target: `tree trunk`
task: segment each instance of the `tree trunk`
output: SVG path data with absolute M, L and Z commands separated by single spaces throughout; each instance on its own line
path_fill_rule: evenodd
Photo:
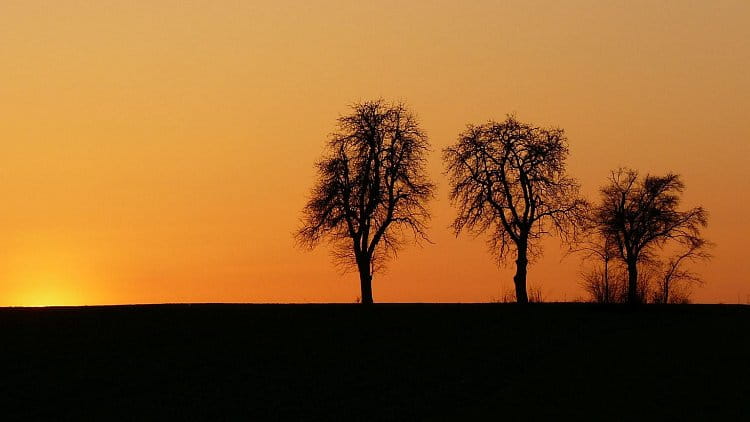
M 633 304 L 637 304 L 641 301 L 638 292 L 638 275 L 637 262 L 628 262 L 627 266 L 628 276 L 628 303 L 632 305 Z
M 358 259 L 358 266 L 360 278 L 361 296 L 361 303 L 365 305 L 373 304 L 372 287 L 372 277 L 370 265 L 370 260 L 366 258 Z
M 527 264 L 528 264 L 526 244 L 518 245 L 516 265 L 516 272 L 514 279 L 516 298 L 517 303 L 522 304 L 528 304 L 528 299 L 526 282 L 527 272 Z

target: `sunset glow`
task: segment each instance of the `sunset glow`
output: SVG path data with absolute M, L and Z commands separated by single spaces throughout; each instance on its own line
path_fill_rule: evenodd
M 85 301 L 79 299 L 77 300 L 68 293 L 70 292 L 63 292 L 51 290 L 47 290 L 45 286 L 47 283 L 39 283 L 43 285 L 37 290 L 33 290 L 19 296 L 17 299 L 18 306 L 31 307 L 64 306 L 85 304 Z M 49 283 L 54 283 L 54 278 Z M 53 289 L 58 288 L 53 284 L 53 285 Z
M 432 144 L 427 171 L 437 185 L 429 232 L 432 243 L 407 247 L 373 282 L 375 302 L 489 302 L 512 290 L 513 268 L 497 267 L 482 238 L 455 237 L 448 227 L 456 213 L 447 200 L 448 186 L 439 153 L 470 123 L 481 123 L 513 113 L 526 122 L 563 127 L 570 141 L 569 173 L 580 181 L 584 195 L 593 200 L 611 170 L 625 165 L 645 173 L 679 172 L 686 184 L 685 207 L 703 205 L 710 214 L 706 237 L 716 244 L 713 260 L 695 267 L 707 283 L 693 294 L 694 302 L 746 303 L 750 298 L 750 265 L 745 252 L 749 235 L 750 178 L 747 173 L 750 141 L 750 2 L 742 0 L 692 2 L 512 1 L 441 2 L 261 1 L 53 1 L 5 0 L 0 3 L 0 306 L 28 306 L 187 302 L 354 302 L 359 294 L 357 274 L 335 267 L 325 247 L 310 252 L 296 247 L 293 237 L 315 177 L 314 165 L 335 122 L 353 101 L 376 98 L 403 100 L 415 111 Z M 544 256 L 529 267 L 529 282 L 549 300 L 568 301 L 585 297 L 579 283 L 580 260 L 552 240 L 546 243 Z

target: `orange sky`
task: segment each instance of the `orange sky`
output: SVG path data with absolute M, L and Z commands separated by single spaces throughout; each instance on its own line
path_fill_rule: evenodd
M 686 206 L 702 204 L 711 212 L 707 237 L 718 244 L 713 261 L 701 268 L 708 285 L 694 293 L 696 302 L 750 302 L 750 267 L 745 244 L 750 233 L 748 160 L 750 150 L 750 1 L 541 1 L 409 2 L 180 0 L 118 1 L 3 0 L 0 4 L 0 305 L 93 304 L 160 302 L 244 302 L 353 301 L 359 294 L 356 274 L 339 274 L 323 248 L 311 253 L 295 249 L 292 235 L 313 179 L 315 162 L 337 117 L 351 101 L 381 97 L 406 100 L 418 115 L 434 146 L 430 171 L 439 186 L 431 232 L 434 245 L 405 249 L 385 274 L 375 274 L 375 301 L 490 301 L 511 287 L 512 269 L 496 268 L 481 239 L 453 238 L 447 227 L 452 217 L 439 153 L 470 122 L 479 123 L 514 111 L 521 120 L 564 127 L 571 142 L 570 170 L 592 199 L 610 169 L 623 165 L 657 173 L 671 170 L 682 174 L 687 185 Z M 561 261 L 558 244 L 550 242 L 545 257 L 530 268 L 529 279 L 551 300 L 570 300 L 584 295 L 577 285 L 578 258 Z

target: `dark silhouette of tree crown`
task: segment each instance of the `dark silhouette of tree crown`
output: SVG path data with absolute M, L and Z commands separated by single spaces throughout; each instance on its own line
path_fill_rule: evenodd
M 615 245 L 618 257 L 627 265 L 629 274 L 628 301 L 634 303 L 640 301 L 633 288 L 637 280 L 637 264 L 653 260 L 655 249 L 661 248 L 669 241 L 675 241 L 689 247 L 699 245 L 699 250 L 706 246 L 705 240 L 701 238 L 701 230 L 707 226 L 708 213 L 701 206 L 684 211 L 678 211 L 685 186 L 678 174 L 671 173 L 661 176 L 647 175 L 641 179 L 637 170 L 622 168 L 612 172 L 608 184 L 601 189 L 601 202 L 594 210 L 593 218 L 600 233 Z
M 501 123 L 492 121 L 479 126 L 469 125 L 466 131 L 459 135 L 459 141 L 455 146 L 445 149 L 443 154 L 451 184 L 450 199 L 458 209 L 458 215 L 451 226 L 457 235 L 465 229 L 477 235 L 491 230 L 489 244 L 491 251 L 503 261 L 511 249 L 525 235 L 532 241 L 554 231 L 564 236 L 572 234 L 578 226 L 586 202 L 579 197 L 579 183 L 566 175 L 565 162 L 568 153 L 567 140 L 562 129 L 554 128 L 542 128 L 519 122 L 513 115 Z M 541 247 L 535 242 L 529 242 L 531 255 L 538 255 Z
M 543 128 L 520 122 L 513 116 L 500 123 L 492 121 L 481 125 L 470 125 L 459 136 L 457 144 L 444 150 L 443 155 L 451 185 L 450 198 L 459 213 L 451 225 L 456 235 L 465 230 L 477 235 L 489 231 L 488 246 L 502 263 L 511 251 L 516 250 L 518 270 L 515 282 L 519 301 L 525 302 L 525 268 L 528 261 L 542 252 L 537 239 L 554 232 L 566 239 L 573 238 L 583 218 L 586 202 L 579 197 L 579 183 L 566 175 L 565 162 L 568 152 L 567 139 L 562 128 Z
M 394 256 L 409 232 L 416 241 L 427 240 L 426 225 L 430 217 L 426 202 L 433 197 L 434 185 L 426 175 L 426 155 L 429 150 L 428 138 L 420 128 L 416 118 L 403 103 L 388 104 L 383 99 L 352 104 L 351 113 L 338 119 L 338 130 L 330 135 L 325 155 L 317 163 L 318 181 L 303 211 L 302 227 L 296 233 L 297 242 L 308 247 L 315 247 L 324 237 L 331 241 L 336 260 L 345 265 L 356 264 L 360 274 L 371 278 L 373 272 L 382 266 L 389 256 Z M 363 292 L 363 304 L 368 301 L 367 293 Z

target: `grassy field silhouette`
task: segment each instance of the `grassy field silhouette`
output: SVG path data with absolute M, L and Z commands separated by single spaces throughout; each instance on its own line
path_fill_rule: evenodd
M 463 418 L 517 415 L 536 417 L 576 416 L 589 419 L 741 417 L 750 413 L 750 339 L 750 307 L 729 305 L 601 306 L 586 304 L 535 304 L 525 307 L 509 304 L 380 304 L 369 307 L 350 305 L 165 305 L 0 309 L 4 419 L 133 418 L 149 417 L 206 418 L 233 417 L 315 419 Z

